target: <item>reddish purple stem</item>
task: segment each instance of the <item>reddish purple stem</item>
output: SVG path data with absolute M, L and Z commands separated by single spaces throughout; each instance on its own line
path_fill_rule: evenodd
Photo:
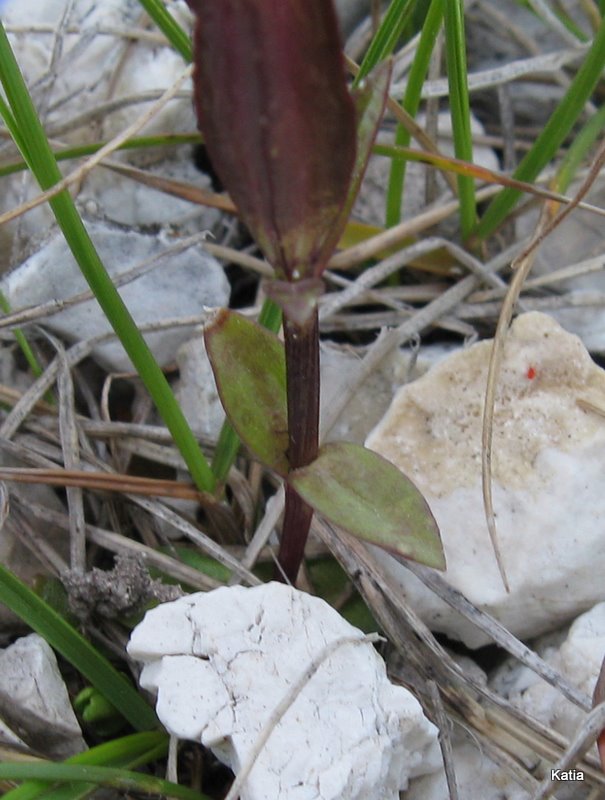
M 284 318 L 284 330 L 287 382 L 289 443 L 288 458 L 291 470 L 305 466 L 316 458 L 318 453 L 320 376 L 319 369 L 319 331 L 317 309 L 303 326 Z M 294 585 L 301 564 L 313 514 L 313 510 L 305 503 L 293 489 L 286 486 L 284 521 L 278 559 L 280 567 L 276 568 L 276 579 L 289 580 Z

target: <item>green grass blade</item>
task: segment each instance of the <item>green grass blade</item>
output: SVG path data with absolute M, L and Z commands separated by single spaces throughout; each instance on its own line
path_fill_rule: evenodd
M 71 764 L 106 766 L 134 769 L 164 756 L 168 749 L 168 737 L 166 733 L 157 731 L 132 734 L 101 744 L 67 759 L 64 763 Z M 95 784 L 67 784 L 54 789 L 48 782 L 40 780 L 29 780 L 3 795 L 6 800 L 34 800 L 43 794 L 45 800 L 78 800 L 97 788 Z
M 586 158 L 588 152 L 605 128 L 605 104 L 588 121 L 575 136 L 573 141 L 564 157 L 556 177 L 556 190 L 561 193 L 565 193 L 577 172 Z
M 212 465 L 212 469 L 217 481 L 221 482 L 225 480 L 236 458 L 240 445 L 240 439 L 228 420 L 226 419 L 221 429 Z M 278 332 L 281 325 L 282 317 L 281 309 L 273 301 L 266 299 L 263 304 L 258 320 L 261 325 L 274 333 Z
M 30 345 L 21 329 L 15 328 L 12 332 L 33 374 L 37 378 L 42 374 L 43 370 Z M 8 315 L 12 310 L 3 292 L 0 290 L 0 310 Z M 46 399 L 52 403 L 54 402 L 51 395 L 47 394 Z
M 353 83 L 354 89 L 372 70 L 376 65 L 391 55 L 398 41 L 411 17 L 414 7 L 412 0 L 393 0 L 386 13 L 381 24 L 372 40 L 360 66 L 360 70 Z
M 161 0 L 139 0 L 140 4 L 173 46 L 181 55 L 186 62 L 190 63 L 193 57 L 190 37 L 181 27 L 174 17 L 170 14 Z
M 412 117 L 416 116 L 420 104 L 422 88 L 427 74 L 431 57 L 442 21 L 445 0 L 432 0 L 424 22 L 415 56 L 411 66 L 405 93 L 402 104 L 405 109 Z M 386 201 L 386 227 L 391 227 L 399 223 L 401 219 L 404 191 L 405 173 L 407 164 L 406 160 L 394 160 L 391 166 Z M 410 133 L 402 124 L 397 125 L 395 137 L 395 145 L 409 147 L 411 137 Z
M 0 780 L 19 780 L 40 779 L 45 781 L 94 783 L 98 786 L 106 786 L 125 792 L 140 792 L 151 796 L 161 795 L 182 800 L 210 800 L 207 796 L 190 788 L 151 776 L 117 768 L 97 766 L 49 763 L 17 763 L 5 762 L 0 764 Z
M 0 564 L 0 600 L 35 631 L 39 633 L 48 643 L 86 677 L 122 714 L 136 730 L 149 730 L 157 727 L 158 723 L 154 712 L 145 701 L 120 673 L 80 634 L 56 612 L 13 574 Z
M 49 203 L 68 244 L 85 278 L 155 403 L 187 465 L 193 480 L 201 491 L 213 492 L 215 484 L 214 477 L 161 369 L 153 356 L 107 272 L 87 232 L 69 192 L 65 190 L 51 199 Z M 41 187 L 46 190 L 61 180 L 61 174 L 10 46 L 4 27 L 0 23 L 0 78 L 19 131 L 27 133 L 27 151 L 21 151 Z
M 553 9 L 554 14 L 570 33 L 571 33 L 582 43 L 588 41 L 588 37 L 581 28 L 569 14 L 565 10 L 562 6 L 558 7 L 556 5 Z
M 11 110 L 2 96 L 0 96 L 0 115 L 2 117 L 9 132 L 22 153 L 27 153 L 27 143 L 22 137 L 17 123 Z
M 473 154 L 467 74 L 463 0 L 448 0 L 445 6 L 445 33 L 446 55 L 451 117 L 452 121 L 455 154 L 457 158 L 472 162 Z M 458 175 L 457 180 L 459 192 L 461 233 L 464 240 L 468 237 L 476 223 L 476 207 L 474 182 L 472 178 Z
M 603 21 L 583 62 L 571 83 L 564 97 L 558 105 L 542 131 L 513 174 L 513 178 L 527 182 L 534 181 L 547 164 L 551 161 L 582 113 L 600 78 L 605 65 L 605 23 Z M 495 231 L 504 220 L 515 205 L 521 194 L 518 190 L 506 188 L 492 200 L 474 232 L 477 239 L 484 239 Z

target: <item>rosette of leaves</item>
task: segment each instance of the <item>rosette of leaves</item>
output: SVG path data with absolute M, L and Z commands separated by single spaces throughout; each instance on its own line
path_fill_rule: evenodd
M 395 466 L 363 447 L 345 442 L 318 448 L 319 408 L 319 337 L 317 301 L 323 290 L 321 276 L 346 224 L 385 105 L 391 68 L 385 63 L 352 94 L 345 79 L 336 15 L 329 0 L 188 0 L 197 17 L 194 42 L 194 88 L 198 121 L 212 165 L 238 208 L 240 216 L 275 271 L 275 279 L 266 284 L 266 293 L 283 308 L 284 342 L 240 315 L 223 309 L 205 330 L 205 340 L 221 399 L 229 420 L 252 454 L 286 480 L 286 503 L 279 554 L 280 576 L 294 582 L 300 565 L 313 513 L 317 511 L 355 535 L 437 568 L 445 567 L 438 528 L 420 492 Z

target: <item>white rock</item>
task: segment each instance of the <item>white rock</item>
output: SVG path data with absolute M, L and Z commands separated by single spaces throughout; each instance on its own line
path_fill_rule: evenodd
M 54 55 L 55 61 L 49 73 L 56 41 L 51 30 L 58 30 L 67 4 L 66 0 L 46 0 L 33 4 L 17 0 L 6 0 L 3 6 L 3 23 L 8 26 L 18 26 L 22 31 L 9 34 L 12 46 L 24 76 L 44 114 L 46 125 L 61 124 L 104 101 L 126 99 L 147 91 L 162 91 L 170 86 L 186 66 L 182 58 L 167 42 L 139 40 L 134 47 L 125 35 L 129 28 L 136 28 L 142 11 L 136 0 L 77 0 L 66 22 L 75 32 L 61 33 L 61 47 Z M 69 129 L 62 134 L 64 140 L 82 142 L 82 132 L 88 140 L 114 136 L 149 107 L 149 103 L 136 103 L 105 114 L 98 120 L 74 131 Z M 189 126 L 193 117 L 189 98 L 182 98 L 171 103 L 143 129 L 145 133 L 174 131 L 183 121 Z M 188 28 L 191 18 L 184 0 L 171 3 L 171 9 L 180 24 Z M 29 30 L 33 26 L 47 26 L 46 30 Z
M 559 647 L 537 645 L 541 656 L 566 677 L 580 690 L 592 697 L 605 652 L 605 603 L 599 603 L 589 611 L 581 615 L 573 622 Z M 541 679 L 533 672 L 517 663 L 503 681 L 502 668 L 491 680 L 493 688 L 502 689 L 505 685 L 504 695 L 516 706 L 568 738 L 574 735 L 585 718 L 585 713 L 553 687 Z
M 118 289 L 137 324 L 158 322 L 164 319 L 202 314 L 204 307 L 227 305 L 229 296 L 229 286 L 223 270 L 219 263 L 200 248 L 191 248 L 185 252 L 165 258 L 155 269 Z M 83 291 L 88 287 L 61 233 L 56 233 L 43 247 L 7 276 L 0 284 L 13 310 L 50 300 L 61 300 Z M 115 278 L 142 262 L 160 254 L 169 243 L 160 236 L 149 236 L 95 222 L 87 226 L 92 239 L 107 270 Z M 86 339 L 111 331 L 110 327 L 96 300 L 70 307 L 48 318 L 45 324 L 50 330 L 73 341 Z M 177 347 L 191 335 L 191 328 L 175 328 L 145 335 L 146 339 L 160 364 L 165 364 L 174 359 Z M 107 368 L 117 371 L 131 370 L 132 366 L 118 340 L 99 345 L 93 353 Z
M 28 752 L 30 749 L 26 743 L 19 737 L 0 719 L 0 745 L 6 745 L 15 750 L 23 752 Z
M 171 734 L 200 741 L 237 772 L 246 762 L 273 710 L 329 643 L 345 637 L 364 637 L 324 601 L 281 584 L 272 583 L 252 588 L 232 587 L 191 595 L 151 610 L 133 632 L 127 649 L 131 656 L 144 662 L 140 685 L 157 693 L 157 714 Z M 369 643 L 342 645 L 323 662 L 279 722 L 261 752 L 241 792 L 242 800 L 286 800 L 320 798 L 327 800 L 396 800 L 410 777 L 436 769 L 439 763 L 434 726 L 424 717 L 418 701 L 406 690 L 389 683 L 383 661 Z
M 203 332 L 197 332 L 189 340 L 182 344 L 175 357 L 179 368 L 179 378 L 175 393 L 186 418 L 193 427 L 207 437 L 218 439 L 221 426 L 225 418 L 209 359 L 206 352 Z
M 66 20 L 66 31 L 55 37 L 68 4 L 67 0 L 44 0 L 34 3 L 17 0 L 6 0 L 2 7 L 2 21 L 8 28 L 10 41 L 48 135 L 64 143 L 81 144 L 111 139 L 149 110 L 152 101 L 141 102 L 141 97 L 150 93 L 156 96 L 172 85 L 186 67 L 185 62 L 151 22 L 136 42 L 129 38 L 129 32 L 138 31 L 144 19 L 138 0 L 79 0 L 73 4 Z M 175 225 L 192 215 L 202 218 L 198 230 L 210 227 L 218 213 L 156 191 L 98 168 L 91 173 L 78 188 L 86 199 L 93 198 L 106 218 L 127 225 Z M 180 133 L 197 129 L 188 79 L 181 88 L 181 92 L 152 117 L 142 129 L 140 135 Z M 201 185 L 204 181 L 191 162 L 185 172 L 173 149 L 152 149 L 116 154 L 115 159 L 130 162 L 146 158 L 146 169 L 152 160 L 163 162 L 161 174 Z M 29 175 L 19 174 L 5 181 L 0 199 L 0 211 L 7 211 L 40 194 L 39 186 Z M 21 216 L 18 223 L 24 241 L 52 225 L 53 216 L 47 205 Z M 191 29 L 192 17 L 185 0 L 174 0 L 168 9 L 186 31 Z M 5 267 L 17 223 L 11 223 L 0 230 L 0 266 Z M 103 113 L 93 114 L 104 103 L 114 104 Z M 63 168 L 67 173 L 76 167 L 76 162 L 68 161 Z
M 62 759 L 86 749 L 76 717 L 70 704 L 68 693 L 58 668 L 56 658 L 52 650 L 42 637 L 35 633 L 18 640 L 11 646 L 0 652 L 0 715 L 8 726 L 32 748 L 53 758 Z
M 95 208 L 95 215 L 105 220 L 129 227 L 154 228 L 160 227 L 175 228 L 181 233 L 194 234 L 204 230 L 216 230 L 220 220 L 224 215 L 218 210 L 192 203 L 153 189 L 109 170 L 97 169 L 89 176 L 78 199 L 80 207 L 84 208 L 89 218 L 88 206 Z M 190 148 L 182 148 L 177 152 L 164 157 L 157 163 L 145 163 L 146 172 L 168 179 L 210 190 L 210 179 L 195 168 Z M 133 154 L 121 154 L 115 160 L 138 165 Z M 192 120 L 190 129 L 195 130 L 195 124 Z
M 511 632 L 525 638 L 554 628 L 602 599 L 602 573 L 605 568 L 605 546 L 600 521 L 605 515 L 605 494 L 602 490 L 605 426 L 599 417 L 581 410 L 576 403 L 578 397 L 602 398 L 605 391 L 605 373 L 593 363 L 581 342 L 544 314 L 532 313 L 518 317 L 508 334 L 496 408 L 493 444 L 493 493 L 499 541 L 511 590 L 507 595 L 500 579 L 485 523 L 481 487 L 481 420 L 491 342 L 485 341 L 450 356 L 417 381 L 400 388 L 386 416 L 367 440 L 367 445 L 397 464 L 423 492 L 440 527 L 448 566 L 445 578 L 477 605 L 500 619 Z M 439 600 L 387 554 L 378 553 L 386 568 L 396 577 L 406 595 L 431 626 L 476 647 L 488 642 L 485 636 Z
M 426 371 L 433 358 L 437 359 L 443 355 L 427 348 L 418 360 L 414 361 L 409 350 L 397 349 L 386 357 L 356 391 L 333 428 L 326 437 L 326 441 L 336 441 L 343 440 L 361 443 L 386 412 L 396 388 L 402 384 L 417 377 Z M 325 341 L 321 346 L 321 417 L 332 407 L 335 400 L 345 391 L 360 362 L 361 356 L 353 347 L 341 347 Z
M 569 305 L 563 304 L 550 312 L 565 329 L 579 336 L 592 353 L 605 353 L 605 318 L 602 299 L 605 288 L 605 254 L 600 219 L 596 214 L 579 209 L 548 236 L 537 251 L 535 264 L 532 268 L 532 277 L 546 276 L 558 270 L 584 262 L 592 262 L 590 272 L 552 284 L 552 292 L 564 292 Z M 534 233 L 538 220 L 538 212 L 532 209 L 521 215 L 516 223 L 517 236 L 523 237 Z M 602 178 L 596 182 L 587 198 L 588 202 L 600 207 L 605 204 L 605 182 Z M 575 182 L 566 193 L 570 196 L 575 196 L 580 187 L 580 182 Z
M 460 743 L 453 746 L 453 760 L 460 797 L 466 800 L 530 800 L 530 795 L 514 781 L 510 775 L 490 761 L 486 754 L 476 747 L 466 743 Z M 442 770 L 433 774 L 421 777 L 411 782 L 409 790 L 402 795 L 403 800 L 445 800 L 449 795 L 445 774 Z

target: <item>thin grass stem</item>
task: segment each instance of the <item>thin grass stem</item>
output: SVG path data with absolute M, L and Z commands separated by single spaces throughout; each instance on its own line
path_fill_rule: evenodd
M 445 0 L 432 0 L 423 25 L 416 53 L 410 71 L 402 106 L 412 117 L 416 116 L 420 104 L 422 89 L 428 70 L 431 57 L 443 18 Z M 391 227 L 401 220 L 404 192 L 405 175 L 407 164 L 406 160 L 394 161 L 391 166 L 386 199 L 386 216 L 385 221 L 386 227 Z M 410 131 L 400 123 L 396 127 L 395 146 L 409 146 L 411 138 Z
M 473 150 L 471 129 L 469 96 L 468 92 L 463 0 L 448 0 L 445 6 L 445 39 L 451 115 L 455 154 L 457 158 L 470 162 L 473 160 Z M 469 236 L 476 222 L 476 204 L 474 182 L 470 177 L 459 175 L 457 179 L 460 203 L 460 223 L 463 240 Z

